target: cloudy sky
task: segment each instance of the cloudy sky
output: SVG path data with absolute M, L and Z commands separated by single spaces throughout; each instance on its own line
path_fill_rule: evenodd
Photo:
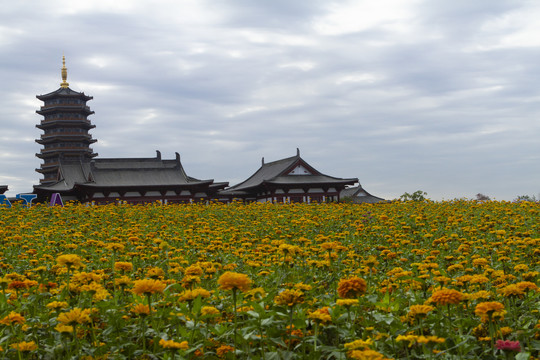
M 61 1 L 0 0 L 0 123 L 0 183 L 9 185 L 9 195 L 29 191 L 40 181 L 37 139 L 42 132 L 34 126 L 42 119 L 35 112 L 42 103 L 34 97 L 59 89 L 62 54 L 66 56 L 70 88 L 95 97 L 88 105 L 96 112 L 89 118 L 96 126 L 91 135 L 99 141 L 92 146 L 100 157 L 153 157 L 158 148 L 166 159 L 179 152 L 188 175 L 238 184 L 257 170 L 263 156 L 267 162 L 295 155 L 298 147 L 304 160 L 325 174 L 340 177 L 358 177 L 367 192 L 389 199 L 421 189 L 432 199 L 474 198 L 479 192 L 500 200 L 512 200 L 518 195 L 540 194 L 540 2 L 533 0 L 356 0 L 352 1 L 230 0 L 125 0 Z

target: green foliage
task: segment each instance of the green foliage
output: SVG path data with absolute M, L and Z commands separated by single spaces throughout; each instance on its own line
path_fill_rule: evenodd
M 532 202 L 536 202 L 540 200 L 533 195 L 534 196 L 525 195 L 522 195 L 518 196 L 512 201 L 517 202 L 523 202 L 527 201 Z
M 406 192 L 402 195 L 400 196 L 400 200 L 403 201 L 424 201 L 426 200 L 427 192 L 425 192 L 421 190 L 418 190 L 410 194 Z

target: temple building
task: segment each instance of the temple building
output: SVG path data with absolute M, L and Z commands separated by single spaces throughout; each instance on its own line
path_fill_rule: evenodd
M 239 199 L 246 201 L 271 202 L 308 202 L 327 202 L 340 200 L 340 193 L 348 185 L 353 185 L 358 182 L 358 178 L 338 178 L 326 175 L 318 171 L 301 158 L 299 148 L 297 154 L 291 157 L 271 162 L 265 163 L 263 157 L 261 166 L 255 173 L 246 180 L 225 190 L 219 191 L 220 198 Z
M 34 192 L 37 196 L 36 201 L 42 202 L 57 198 L 58 193 L 64 201 L 74 200 L 85 203 L 100 204 L 123 202 L 135 204 L 159 201 L 163 203 L 183 203 L 216 200 L 227 202 L 238 200 L 249 202 L 322 202 L 339 201 L 342 191 L 358 182 L 358 178 L 339 178 L 326 175 L 318 171 L 301 158 L 298 148 L 296 156 L 266 163 L 263 158 L 261 167 L 248 179 L 232 187 L 228 187 L 228 182 L 216 182 L 212 179 L 200 180 L 187 175 L 176 152 L 175 159 L 162 159 L 159 150 L 153 158 L 99 158 L 90 146 L 96 142 L 89 131 L 95 127 L 87 117 L 94 114 L 86 103 L 94 98 L 70 89 L 67 80 L 67 70 L 64 57 L 61 72 L 62 81 L 58 90 L 36 97 L 44 103 L 36 112 L 43 117 L 37 128 L 44 130 L 40 138 L 35 141 L 43 147 L 36 156 L 43 160 L 38 172 L 43 175 L 39 185 L 34 185 Z M 0 187 L 0 193 L 8 189 Z
M 94 114 L 86 104 L 92 97 L 70 89 L 67 80 L 67 71 L 64 57 L 61 71 L 62 81 L 58 90 L 36 97 L 45 103 L 37 113 L 44 117 L 37 127 L 45 132 L 35 141 L 43 147 L 36 156 L 43 160 L 40 169 L 35 170 L 43 175 L 39 185 L 34 186 L 34 193 L 38 195 L 37 201 L 47 201 L 55 193 L 59 193 L 63 199 L 100 204 L 122 201 L 133 203 L 145 203 L 159 201 L 166 203 L 204 201 L 217 198 L 217 191 L 224 188 L 229 184 L 225 182 L 216 183 L 212 180 L 199 180 L 187 175 L 180 161 L 180 157 L 177 152 L 175 159 L 167 160 L 162 159 L 159 150 L 154 158 L 97 158 L 90 145 L 97 141 L 89 134 L 89 130 L 94 128 L 87 116 Z

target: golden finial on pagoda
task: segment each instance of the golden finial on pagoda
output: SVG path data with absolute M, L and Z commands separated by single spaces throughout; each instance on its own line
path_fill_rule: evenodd
M 69 87 L 69 83 L 65 80 L 67 80 L 67 69 L 65 65 L 65 57 L 63 54 L 63 66 L 61 70 L 62 82 L 60 85 L 62 88 L 67 88 Z

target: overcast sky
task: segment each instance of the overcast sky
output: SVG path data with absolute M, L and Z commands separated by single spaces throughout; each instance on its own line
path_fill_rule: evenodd
M 364 1 L 218 0 L 189 0 L 149 1 L 127 0 L 60 1 L 0 0 L 0 123 L 0 184 L 9 185 L 8 195 L 30 191 L 42 176 L 35 171 L 42 161 L 35 156 L 42 147 L 33 141 L 40 137 L 38 109 L 42 103 L 34 97 L 57 90 L 61 81 L 62 54 L 66 56 L 70 88 L 94 97 L 88 104 L 95 113 L 89 118 L 97 127 L 90 132 L 98 142 L 91 147 L 102 157 L 154 157 L 157 149 L 165 159 L 172 159 L 178 151 L 189 176 L 237 184 L 259 169 L 262 157 L 268 162 L 295 155 L 299 147 L 302 158 L 321 172 L 335 177 L 358 177 L 364 188 L 374 195 L 390 199 L 422 189 L 434 200 L 474 197 L 480 192 L 499 200 L 512 200 L 518 195 L 539 195 L 540 187 L 540 1 L 509 0 L 368 0 Z

